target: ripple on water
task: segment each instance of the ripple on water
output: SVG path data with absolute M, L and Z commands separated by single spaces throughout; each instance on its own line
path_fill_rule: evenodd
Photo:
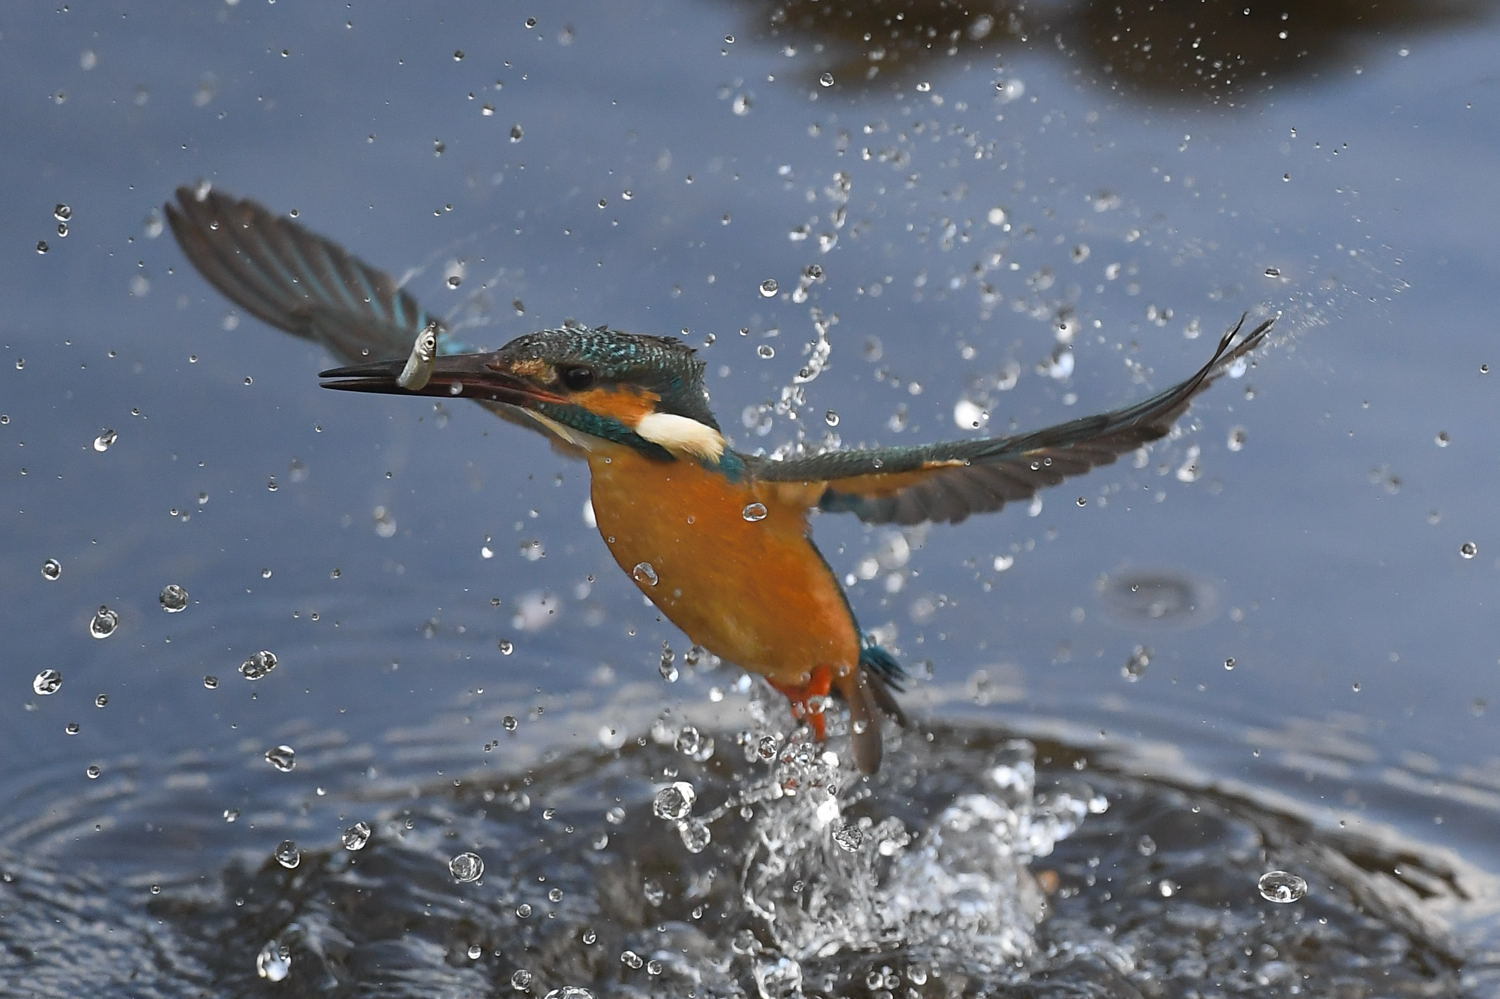
M 1219 604 L 1217 588 L 1211 583 L 1179 569 L 1125 568 L 1100 578 L 1097 589 L 1105 609 L 1117 619 L 1128 624 L 1158 628 L 1193 627 L 1207 622 L 1215 616 Z
M 1383 847 L 1211 791 L 1147 780 L 1063 744 L 1025 742 L 989 730 L 936 728 L 928 739 L 901 738 L 875 781 L 863 782 L 820 747 L 764 731 L 714 731 L 715 754 L 696 760 L 670 724 L 615 751 L 562 752 L 512 774 L 444 781 L 343 806 L 359 816 L 356 851 L 339 823 L 318 838 L 299 831 L 295 866 L 273 848 L 284 832 L 262 817 L 264 847 L 223 868 L 169 878 L 160 892 L 79 873 L 53 874 L 0 836 L 0 899 L 30 918 L 0 920 L 0 978 L 25 954 L 27 980 L 51 983 L 41 996 L 116 981 L 132 995 L 255 994 L 278 975 L 281 995 L 380 995 L 510 994 L 516 981 L 533 997 L 570 989 L 625 996 L 893 996 L 1186 994 L 1212 980 L 1228 995 L 1282 994 L 1415 996 L 1466 995 L 1460 956 L 1430 915 L 1429 901 L 1462 898 L 1461 876 L 1410 847 Z M 483 876 L 451 865 L 484 856 Z

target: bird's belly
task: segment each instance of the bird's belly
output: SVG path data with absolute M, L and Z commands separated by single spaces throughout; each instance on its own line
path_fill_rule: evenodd
M 592 497 L 597 526 L 616 561 L 650 600 L 694 642 L 737 665 L 784 683 L 806 682 L 808 672 L 821 664 L 839 669 L 856 667 L 859 651 L 859 633 L 837 580 L 808 537 L 804 511 L 758 494 L 750 482 L 737 483 L 692 461 L 654 462 L 624 448 L 591 453 Z

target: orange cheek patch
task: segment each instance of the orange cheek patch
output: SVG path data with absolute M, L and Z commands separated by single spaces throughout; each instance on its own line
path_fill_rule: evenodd
M 613 418 L 628 427 L 634 428 L 642 417 L 654 411 L 655 403 L 661 398 L 656 393 L 630 387 L 609 387 L 592 389 L 570 395 L 570 401 L 592 412 Z

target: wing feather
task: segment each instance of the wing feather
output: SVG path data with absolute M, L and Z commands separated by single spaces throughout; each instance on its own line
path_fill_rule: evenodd
M 1134 405 L 1014 437 L 949 442 L 932 446 L 831 452 L 787 461 L 759 461 L 753 474 L 764 483 L 787 483 L 786 495 L 800 497 L 824 510 L 853 512 L 866 522 L 912 524 L 928 521 L 958 522 L 975 513 L 997 510 L 1006 503 L 1030 498 L 1039 490 L 1108 463 L 1166 434 L 1196 396 L 1264 340 L 1275 319 L 1266 320 L 1240 339 L 1245 315 L 1221 339 L 1211 359 L 1189 378 L 1152 397 Z
M 350 362 L 408 353 L 413 338 L 431 320 L 427 313 L 391 276 L 363 262 L 337 244 L 256 203 L 210 189 L 204 192 L 183 186 L 165 211 L 177 242 L 200 273 L 232 301 L 264 321 L 293 334 L 321 342 L 340 359 Z
M 407 356 L 417 335 L 433 318 L 393 277 L 359 259 L 338 244 L 252 201 L 213 190 L 182 187 L 164 208 L 173 233 L 182 250 L 199 273 L 235 304 L 268 324 L 323 345 L 334 356 L 347 363 Z M 481 400 L 481 405 L 508 421 L 534 432 L 543 432 L 538 424 L 513 407 Z M 467 352 L 473 349 L 445 334 L 438 339 L 442 354 Z M 579 449 L 546 434 L 560 451 L 577 455 Z

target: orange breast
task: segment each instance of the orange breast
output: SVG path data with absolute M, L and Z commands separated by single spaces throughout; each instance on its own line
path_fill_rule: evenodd
M 786 684 L 803 683 L 813 668 L 854 669 L 859 655 L 859 634 L 837 581 L 808 536 L 805 509 L 785 503 L 750 482 L 734 483 L 693 461 L 655 462 L 622 445 L 591 452 L 592 498 L 598 528 L 617 562 L 656 606 L 696 643 L 739 666 Z

